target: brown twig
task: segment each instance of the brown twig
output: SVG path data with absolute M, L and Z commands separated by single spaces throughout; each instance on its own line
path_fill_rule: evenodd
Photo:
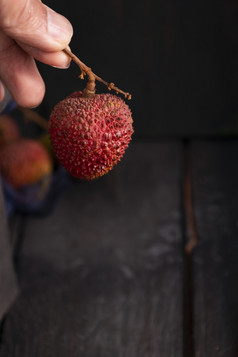
M 116 93 L 120 93 L 123 94 L 129 101 L 131 98 L 131 97 L 130 93 L 122 91 L 112 83 L 109 83 L 105 81 L 101 78 L 92 72 L 91 68 L 90 68 L 87 66 L 76 56 L 67 48 L 66 48 L 62 51 L 67 55 L 80 67 L 81 73 L 79 77 L 82 79 L 84 78 L 84 75 L 88 75 L 89 78 L 92 78 L 92 76 L 97 80 L 107 86 L 108 90 L 110 90 L 112 89 L 116 91 Z

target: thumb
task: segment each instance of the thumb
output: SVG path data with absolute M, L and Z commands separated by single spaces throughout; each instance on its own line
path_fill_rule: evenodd
M 44 51 L 50 52 L 59 51 L 66 47 L 69 43 L 73 34 L 72 26 L 66 18 L 52 10 L 52 9 L 45 5 L 39 0 L 0 0 L 0 28 L 10 37 L 17 41 Z

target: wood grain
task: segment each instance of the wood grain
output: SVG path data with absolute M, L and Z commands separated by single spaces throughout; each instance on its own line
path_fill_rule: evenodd
M 238 176 L 238 142 L 229 140 L 208 142 L 204 141 L 194 143 L 192 147 L 193 171 L 194 198 L 196 217 L 196 223 L 199 236 L 199 244 L 194 251 L 194 336 L 196 357 L 217 356 L 238 356 L 238 241 L 238 192 L 237 188 Z
M 44 356 L 104 356 L 136 357 L 141 356 L 179 357 L 183 355 L 183 239 L 181 229 L 181 218 L 180 185 L 182 170 L 182 149 L 180 144 L 176 142 L 132 144 L 123 159 L 113 171 L 103 178 L 93 182 L 76 182 L 61 199 L 53 214 L 45 219 L 29 218 L 25 228 L 25 238 L 18 259 L 18 269 L 22 293 L 21 297 L 8 315 L 5 323 L 0 351 L 0 357 L 15 356 L 33 357 Z

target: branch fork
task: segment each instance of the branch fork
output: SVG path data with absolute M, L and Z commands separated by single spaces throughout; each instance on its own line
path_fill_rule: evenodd
M 114 83 L 109 83 L 105 81 L 101 78 L 95 74 L 94 74 L 92 70 L 87 66 L 77 57 L 71 52 L 69 48 L 65 48 L 63 51 L 66 55 L 72 59 L 79 67 L 81 71 L 81 73 L 79 76 L 80 79 L 84 79 L 84 76 L 87 75 L 88 77 L 88 82 L 85 89 L 84 88 L 83 95 L 85 97 L 89 97 L 94 95 L 95 93 L 95 80 L 97 80 L 107 86 L 108 90 L 114 90 L 117 94 L 119 93 L 123 94 L 126 99 L 130 100 L 131 98 L 131 94 L 123 91 L 117 87 L 116 87 Z

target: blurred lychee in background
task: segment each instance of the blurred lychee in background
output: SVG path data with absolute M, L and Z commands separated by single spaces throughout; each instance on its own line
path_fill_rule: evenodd
M 0 173 L 6 205 L 7 214 L 10 216 L 16 211 L 31 213 L 48 214 L 53 207 L 56 201 L 63 189 L 69 182 L 69 178 L 67 174 L 58 164 L 51 146 L 47 129 L 48 124 L 46 119 L 42 118 L 45 124 L 45 127 L 34 122 L 34 118 L 39 115 L 32 110 L 27 110 L 27 114 L 19 108 L 16 108 L 13 113 L 0 115 Z M 32 116 L 33 120 L 28 119 Z

